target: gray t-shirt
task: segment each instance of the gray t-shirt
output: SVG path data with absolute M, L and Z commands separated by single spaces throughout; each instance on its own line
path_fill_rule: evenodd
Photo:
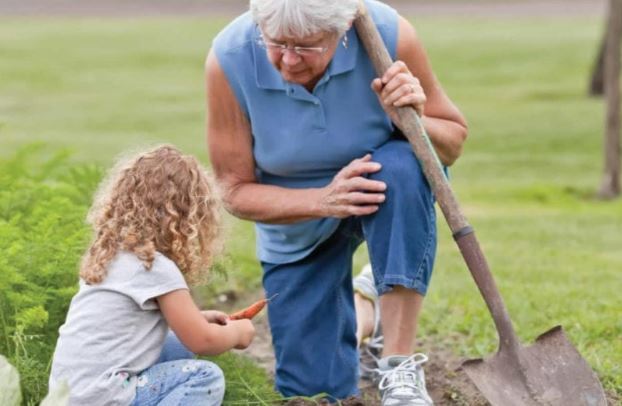
M 162 254 L 157 253 L 151 269 L 147 270 L 138 258 L 132 253 L 120 252 L 108 266 L 108 274 L 101 284 L 88 285 L 81 279 L 79 292 L 72 299 L 65 324 L 60 327 L 58 340 L 53 359 L 49 385 L 51 389 L 62 381 L 68 381 L 71 393 L 69 405 L 129 405 L 135 397 L 137 374 L 155 363 L 160 355 L 168 329 L 167 324 L 154 297 L 179 289 L 189 289 L 177 265 Z

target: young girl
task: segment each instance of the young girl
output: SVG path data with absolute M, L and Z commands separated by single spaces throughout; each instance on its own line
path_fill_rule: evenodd
M 213 311 L 201 312 L 190 296 L 187 283 L 203 280 L 214 253 L 219 229 L 219 218 L 215 194 L 205 172 L 193 157 L 183 155 L 172 146 L 161 146 L 117 166 L 100 188 L 88 218 L 94 229 L 94 240 L 83 258 L 80 273 L 80 289 L 72 300 L 65 324 L 61 328 L 53 360 L 50 381 L 51 389 L 64 380 L 70 385 L 70 405 L 220 405 L 224 394 L 224 378 L 221 370 L 211 362 L 193 359 L 194 353 L 209 355 L 219 354 L 234 348 L 247 348 L 254 336 L 254 327 L 249 320 L 231 321 L 224 313 Z

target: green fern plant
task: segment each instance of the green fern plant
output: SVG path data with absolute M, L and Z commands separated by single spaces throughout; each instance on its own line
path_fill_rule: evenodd
M 70 300 L 78 286 L 77 267 L 90 235 L 84 219 L 93 191 L 100 180 L 103 171 L 94 166 L 71 164 L 66 150 L 49 154 L 42 145 L 30 145 L 16 152 L 13 157 L 0 161 L 0 253 L 0 301 L 0 354 L 5 354 L 21 374 L 22 395 L 25 405 L 38 404 L 47 392 L 47 377 L 49 373 L 49 364 L 57 337 L 58 327 L 63 323 Z

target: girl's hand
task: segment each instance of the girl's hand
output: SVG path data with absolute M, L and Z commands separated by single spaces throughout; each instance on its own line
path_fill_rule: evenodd
M 320 212 L 323 217 L 332 217 L 343 218 L 351 216 L 362 216 L 374 213 L 385 199 L 386 183 L 365 178 L 364 174 L 377 172 L 381 169 L 381 165 L 371 160 L 372 155 L 368 154 L 361 158 L 354 160 L 335 175 L 331 183 L 322 189 L 322 194 L 319 202 Z
M 228 323 L 228 316 L 226 313 L 214 310 L 208 310 L 206 311 L 201 311 L 201 313 L 206 320 L 207 322 L 222 325 L 227 325 Z
M 248 319 L 238 320 L 230 321 L 231 325 L 236 327 L 238 334 L 238 344 L 233 348 L 242 350 L 248 347 L 251 343 L 254 338 L 255 334 L 255 328 L 252 322 Z
M 427 100 L 423 89 L 418 79 L 414 77 L 404 62 L 398 60 L 392 64 L 382 77 L 374 79 L 372 83 L 372 88 L 376 93 L 383 107 L 394 123 L 399 124 L 396 108 L 410 105 L 415 108 L 420 117 L 424 115 L 424 106 Z

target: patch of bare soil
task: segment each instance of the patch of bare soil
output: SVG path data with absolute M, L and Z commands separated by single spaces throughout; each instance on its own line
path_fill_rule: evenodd
M 284 406 L 327 406 L 331 405 L 329 402 L 315 401 L 300 398 L 288 401 Z M 364 399 L 357 397 L 350 397 L 340 402 L 339 406 L 366 406 L 370 403 L 366 403 Z
M 463 371 L 458 370 L 462 361 L 457 357 L 446 347 L 436 342 L 424 339 L 419 341 L 421 350 L 429 356 L 429 360 L 424 366 L 427 388 L 430 395 L 434 401 L 435 405 L 446 406 L 484 406 L 489 404 L 480 394 Z M 363 404 L 370 406 L 381 406 L 376 386 L 372 382 L 362 380 L 359 385 L 362 395 Z
M 457 370 L 461 362 L 446 346 L 426 339 L 420 341 L 421 348 L 429 357 L 429 361 L 425 365 L 426 378 L 428 390 L 436 405 L 471 406 L 483 406 L 488 404 L 463 372 Z M 265 313 L 261 313 L 255 320 L 255 325 L 257 333 L 252 345 L 248 349 L 238 352 L 252 359 L 272 375 L 274 374 L 274 359 L 272 349 L 270 331 Z M 361 380 L 359 386 L 361 393 L 360 397 L 354 397 L 341 401 L 342 406 L 380 406 L 380 401 L 376 385 L 367 380 Z M 300 398 L 288 401 L 286 406 L 296 406 L 319 405 L 318 401 Z
M 419 338 L 419 350 L 426 353 L 430 359 L 424 366 L 428 391 L 437 406 L 485 406 L 489 404 L 466 375 L 459 367 L 464 360 L 454 354 L 450 349 L 461 337 L 445 337 L 442 341 L 425 338 Z M 237 352 L 251 359 L 273 376 L 275 368 L 275 364 L 268 321 L 265 310 L 254 319 L 256 330 L 256 335 L 252 345 L 248 349 Z M 360 380 L 359 385 L 361 396 L 353 397 L 340 401 L 342 406 L 381 406 L 377 386 L 369 380 Z M 239 298 L 231 292 L 224 294 L 220 306 L 224 311 L 231 312 L 262 298 L 262 294 L 256 292 Z M 308 406 L 329 405 L 329 403 L 310 399 L 298 398 L 284 402 L 284 406 Z M 609 406 L 621 405 L 620 398 L 611 392 L 606 392 Z
M 443 343 L 424 338 L 419 340 L 419 344 L 429 356 L 429 360 L 425 367 L 427 386 L 431 396 L 437 405 L 480 406 L 489 405 L 477 389 L 464 372 L 459 369 L 461 364 L 464 359 L 459 358 L 448 348 L 451 338 L 447 338 Z M 454 340 L 460 340 L 456 336 Z

